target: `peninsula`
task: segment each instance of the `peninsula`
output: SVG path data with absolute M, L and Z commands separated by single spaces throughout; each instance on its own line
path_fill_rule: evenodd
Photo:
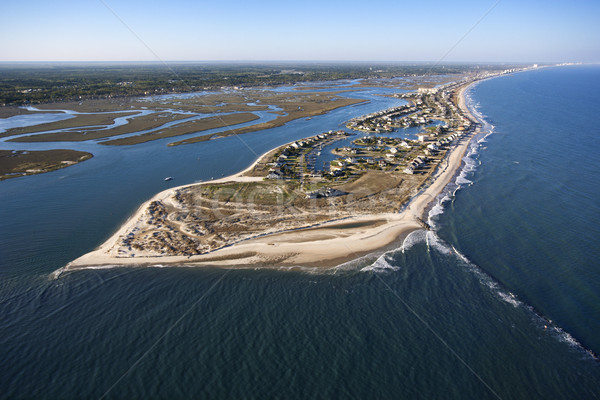
M 209 182 L 177 187 L 161 192 L 148 201 L 107 241 L 97 249 L 69 263 L 63 270 L 120 265 L 207 265 L 233 267 L 256 266 L 334 266 L 385 247 L 401 239 L 414 230 L 429 228 L 422 218 L 429 205 L 457 173 L 471 139 L 479 130 L 479 125 L 465 105 L 464 91 L 475 81 L 497 75 L 486 72 L 440 86 L 403 94 L 410 104 L 382 111 L 349 121 L 347 126 L 370 134 L 358 135 L 343 131 L 321 133 L 274 149 L 261 156 L 254 164 L 238 174 Z M 396 126 L 426 125 L 432 120 L 444 121 L 444 126 L 429 127 L 415 140 L 391 138 L 380 135 Z M 320 171 L 314 160 L 324 147 L 349 138 L 352 144 L 332 150 L 338 158 Z

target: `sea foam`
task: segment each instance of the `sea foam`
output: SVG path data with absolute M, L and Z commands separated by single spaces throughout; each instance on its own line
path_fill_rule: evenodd
M 400 267 L 390 264 L 387 258 L 391 252 L 386 252 L 379 257 L 375 262 L 368 266 L 361 269 L 360 272 L 385 272 L 396 271 L 400 270 Z

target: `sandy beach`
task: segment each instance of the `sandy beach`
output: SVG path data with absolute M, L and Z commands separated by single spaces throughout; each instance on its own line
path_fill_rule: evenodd
M 75 260 L 57 272 L 94 267 L 159 265 L 245 267 L 315 266 L 330 267 L 352 260 L 384 248 L 399 241 L 415 230 L 425 229 L 421 219 L 430 204 L 453 179 L 460 167 L 465 153 L 474 134 L 462 137 L 448 153 L 433 175 L 431 183 L 414 196 L 402 212 L 356 216 L 317 224 L 309 227 L 274 233 L 248 239 L 201 255 L 183 256 L 155 256 L 147 257 L 142 254 L 137 254 L 133 257 L 117 256 L 117 244 L 130 232 L 136 228 L 150 204 L 154 201 L 170 202 L 177 190 L 195 185 L 185 185 L 169 189 L 159 193 L 139 207 L 135 214 L 126 221 L 114 235 L 97 249 Z M 199 185 L 232 182 L 255 182 L 262 181 L 261 177 L 243 176 L 248 172 L 262 159 L 261 155 L 254 164 L 237 174 L 219 179 L 195 184 Z M 470 84 L 461 88 L 459 92 L 459 106 L 472 120 L 476 120 L 465 106 L 464 93 Z

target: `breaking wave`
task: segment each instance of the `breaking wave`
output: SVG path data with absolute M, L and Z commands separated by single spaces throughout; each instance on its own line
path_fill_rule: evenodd
M 580 351 L 593 359 L 598 360 L 598 356 L 591 351 L 587 349 L 570 334 L 550 320 L 544 317 L 531 306 L 519 299 L 516 295 L 505 288 L 465 255 L 453 246 L 447 243 L 436 234 L 436 224 L 438 217 L 444 213 L 445 203 L 452 201 L 457 191 L 466 186 L 472 185 L 473 181 L 469 179 L 480 164 L 478 156 L 480 150 L 486 142 L 487 137 L 493 133 L 495 126 L 486 121 L 484 117 L 473 104 L 471 98 L 467 95 L 467 103 L 473 114 L 478 120 L 482 127 L 481 132 L 471 142 L 467 153 L 463 159 L 463 166 L 457 174 L 455 180 L 446 186 L 440 195 L 436 198 L 427 215 L 427 220 L 430 230 L 420 230 L 413 232 L 407 236 L 399 249 L 393 250 L 405 252 L 417 244 L 426 243 L 429 251 L 434 250 L 444 255 L 456 258 L 462 266 L 475 275 L 479 282 L 488 289 L 498 300 L 508 304 L 515 308 L 521 308 L 529 312 L 533 323 L 540 329 L 553 335 L 555 339 Z M 396 271 L 401 268 L 392 264 L 388 258 L 394 252 L 386 252 L 370 265 L 361 269 L 360 272 L 385 272 Z
M 361 269 L 360 271 L 363 272 L 371 271 L 376 272 L 387 272 L 396 271 L 400 270 L 400 267 L 392 265 L 388 259 L 390 257 L 390 253 L 397 251 L 395 250 L 393 251 L 384 253 L 373 263 L 370 265 Z
M 423 242 L 424 239 L 426 234 L 426 231 L 422 230 L 418 230 L 410 233 L 404 240 L 400 248 L 400 251 L 404 252 L 410 249 L 415 245 L 419 243 Z

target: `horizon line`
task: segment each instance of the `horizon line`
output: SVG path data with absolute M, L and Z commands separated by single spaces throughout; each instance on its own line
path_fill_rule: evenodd
M 441 62 L 435 61 L 413 60 L 397 61 L 383 60 L 274 60 L 241 60 L 168 60 L 164 61 L 156 60 L 0 60 L 0 64 L 72 64 L 115 64 L 119 63 L 124 64 L 164 64 L 169 63 L 192 64 L 214 64 L 237 63 L 257 64 L 262 63 L 276 63 L 289 64 L 293 63 L 306 64 L 316 63 L 339 64 L 367 64 L 371 63 L 378 64 L 436 64 L 440 65 L 455 64 L 515 64 L 519 65 L 532 64 L 548 65 L 565 64 L 598 64 L 600 61 L 591 62 L 575 61 L 536 61 L 532 60 L 528 61 L 447 61 Z

